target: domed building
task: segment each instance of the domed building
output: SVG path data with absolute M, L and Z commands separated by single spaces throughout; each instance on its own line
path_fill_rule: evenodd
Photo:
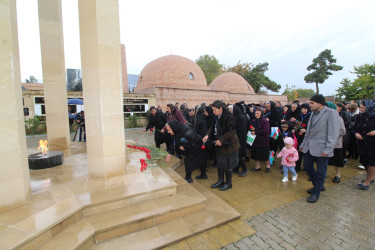
M 166 87 L 171 88 L 194 89 L 208 89 L 206 79 L 202 70 L 196 63 L 189 59 L 181 56 L 173 55 L 169 55 L 158 58 L 147 64 L 143 69 L 138 78 L 137 85 L 134 91 L 139 92 L 147 91 L 146 89 L 153 87 Z
M 232 72 L 227 72 L 220 75 L 216 78 L 214 80 L 209 86 L 212 91 L 224 91 L 229 93 L 250 94 L 255 94 L 254 90 L 253 89 L 243 77 L 236 73 Z
M 255 94 L 253 88 L 248 84 L 244 78 L 237 74 L 232 72 L 225 73 L 219 76 L 208 86 L 203 72 L 199 66 L 193 61 L 185 57 L 174 55 L 169 55 L 158 58 L 152 61 L 145 66 L 138 77 L 137 85 L 133 92 L 139 94 L 154 95 L 156 99 L 156 105 L 161 105 L 165 108 L 166 104 L 179 102 L 180 104 L 187 103 L 191 108 L 204 102 L 209 104 L 217 100 L 222 100 L 227 103 L 235 103 L 241 101 L 248 103 L 257 103 L 260 101 L 279 101 L 283 103 L 287 103 L 287 97 L 280 95 L 263 95 Z

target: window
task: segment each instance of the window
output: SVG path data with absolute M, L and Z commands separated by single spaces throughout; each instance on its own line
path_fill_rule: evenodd
M 194 80 L 194 76 L 190 71 L 189 76 L 190 81 L 191 80 Z
M 34 105 L 35 115 L 42 116 L 46 115 L 45 114 L 45 110 L 44 97 L 34 97 Z

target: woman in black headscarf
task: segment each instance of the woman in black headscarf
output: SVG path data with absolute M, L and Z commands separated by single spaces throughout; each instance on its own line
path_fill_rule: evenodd
M 357 144 L 358 152 L 360 156 L 360 163 L 365 167 L 367 174 L 366 179 L 357 185 L 360 189 L 367 190 L 369 189 L 369 185 L 374 182 L 375 172 L 375 158 L 374 154 L 375 150 L 375 102 L 371 100 L 366 100 L 361 102 L 360 107 L 361 114 L 357 117 L 354 128 L 355 134 L 357 140 Z
M 290 117 L 291 109 L 291 105 L 285 105 L 283 108 L 283 112 L 281 116 L 281 122 L 289 121 Z
M 235 127 L 235 120 L 232 114 L 228 110 L 225 104 L 221 101 L 218 100 L 213 103 L 212 108 L 215 115 L 215 122 L 212 127 L 208 131 L 206 136 L 203 138 L 203 142 L 206 142 L 210 137 L 214 139 L 216 155 L 218 171 L 218 180 L 215 184 L 211 185 L 211 188 L 218 188 L 222 191 L 232 188 L 232 171 L 238 164 L 238 152 L 240 145 L 236 132 Z M 226 181 L 224 184 L 224 171 L 226 176 Z
M 247 172 L 247 168 L 244 161 L 244 158 L 246 155 L 247 142 L 246 144 L 247 135 L 248 127 L 247 120 L 243 111 L 236 105 L 230 105 L 229 108 L 230 112 L 234 115 L 235 121 L 235 127 L 237 136 L 238 136 L 241 147 L 238 152 L 239 161 L 238 166 L 236 168 L 238 172 L 240 166 L 243 170 L 238 174 L 240 178 L 245 176 Z
M 201 172 L 201 176 L 206 175 L 205 170 L 206 169 L 207 155 L 206 150 L 201 148 L 202 144 L 202 136 L 198 135 L 189 125 L 180 123 L 176 120 L 171 120 L 165 126 L 169 134 L 171 135 L 175 142 L 175 146 L 181 150 L 185 152 L 185 156 L 184 160 L 186 177 L 185 176 L 185 180 L 191 184 L 194 180 L 190 177 L 193 170 L 199 168 L 205 172 Z M 168 154 L 166 158 L 166 162 L 170 160 L 173 153 L 173 149 L 168 151 Z
M 194 129 L 201 138 L 202 138 L 206 135 L 208 130 L 207 121 L 205 118 L 205 108 L 197 105 L 196 109 L 196 113 L 194 121 Z M 208 177 L 206 173 L 207 162 L 208 158 L 208 151 L 212 148 L 212 144 L 207 142 L 203 148 L 203 152 L 207 155 L 205 155 L 205 162 L 201 164 L 200 171 L 201 171 L 201 175 L 195 177 L 198 179 L 207 179 Z
M 311 111 L 308 103 L 303 103 L 301 106 L 301 113 L 299 118 L 297 118 L 298 121 L 294 127 L 296 138 L 297 136 L 298 145 L 297 149 L 298 149 L 299 158 L 296 164 L 295 170 L 297 171 L 301 171 L 301 164 L 303 157 L 303 152 L 299 151 L 299 147 L 302 143 L 305 136 L 305 131 L 306 133 L 308 123 L 311 115 Z

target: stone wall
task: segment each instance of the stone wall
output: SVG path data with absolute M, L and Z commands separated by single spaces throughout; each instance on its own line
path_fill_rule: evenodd
M 152 87 L 142 90 L 143 93 L 147 93 L 149 94 L 154 93 L 156 96 L 156 101 L 157 105 L 162 105 L 165 112 L 165 106 L 169 103 L 175 104 L 173 103 L 179 102 L 180 104 L 185 103 L 189 104 L 190 107 L 201 104 L 203 102 L 209 104 L 217 100 L 222 100 L 227 103 L 235 103 L 241 101 L 245 101 L 245 103 L 259 103 L 259 101 L 280 101 L 283 105 L 288 103 L 287 96 L 281 95 L 269 95 L 247 94 L 249 95 L 241 94 L 234 94 L 226 92 L 216 91 L 199 90 L 191 89 L 172 88 L 160 87 Z

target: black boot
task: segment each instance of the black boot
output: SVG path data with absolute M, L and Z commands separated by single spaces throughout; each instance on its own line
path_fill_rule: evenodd
M 248 172 L 247 168 L 245 164 L 243 164 L 242 169 L 242 171 L 238 174 L 240 178 L 241 177 L 247 176 L 246 175 L 247 171 Z
M 206 173 L 206 166 L 204 166 L 200 168 L 200 170 L 201 174 L 198 176 L 196 176 L 196 179 L 208 179 L 208 177 Z
M 210 188 L 218 188 L 224 185 L 224 170 L 220 168 L 218 168 L 218 181 L 210 186 L 212 187 Z
M 225 171 L 226 173 L 226 183 L 221 187 L 220 188 L 221 191 L 225 191 L 232 188 L 232 170 L 227 170 Z

